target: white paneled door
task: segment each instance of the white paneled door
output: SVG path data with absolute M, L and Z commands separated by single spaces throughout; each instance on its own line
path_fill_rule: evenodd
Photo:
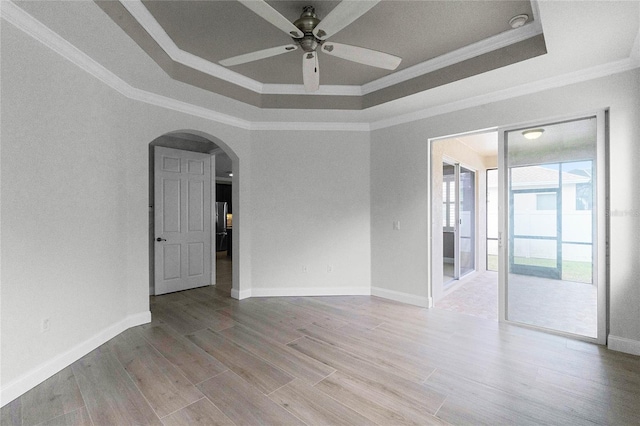
M 154 204 L 155 252 L 155 291 L 156 295 L 209 285 L 211 282 L 211 155 L 206 154 L 159 147 L 155 147 L 155 200 Z

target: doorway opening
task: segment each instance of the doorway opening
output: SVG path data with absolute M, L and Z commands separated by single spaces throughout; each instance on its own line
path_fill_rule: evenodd
M 216 154 L 216 171 L 215 198 L 215 245 L 214 249 L 216 254 L 216 287 L 226 294 L 231 292 L 233 248 L 233 214 L 232 181 L 233 174 L 231 170 L 231 162 L 229 158 L 226 154 Z
M 475 270 L 475 230 L 476 226 L 475 203 L 476 192 L 475 179 L 476 172 L 462 166 L 458 162 L 450 163 L 444 160 L 442 171 L 442 212 L 443 246 L 443 283 L 445 287 L 460 279 Z
M 494 131 L 454 136 L 431 141 L 430 153 L 432 169 L 431 177 L 432 255 L 432 299 L 435 307 L 488 319 L 498 320 L 498 272 L 488 270 L 488 224 L 491 220 L 487 200 L 487 171 L 497 168 L 498 134 Z M 497 215 L 495 215 L 496 224 L 492 226 L 497 229 Z
M 505 297 L 505 320 L 562 334 L 570 335 L 604 344 L 606 339 L 606 256 L 604 248 L 606 239 L 605 212 L 605 136 L 604 113 L 503 130 L 502 159 L 503 169 L 502 198 L 505 208 L 505 218 L 502 232 L 505 236 L 502 250 L 505 266 L 502 277 Z
M 154 295 L 214 284 L 215 290 L 229 296 L 233 286 L 233 241 L 238 239 L 232 235 L 233 223 L 232 208 L 237 192 L 232 190 L 235 175 L 237 180 L 237 157 L 223 142 L 213 137 L 192 131 L 176 131 L 161 136 L 149 143 L 149 294 Z M 218 216 L 217 203 L 224 203 L 227 209 L 223 217 Z
M 606 111 L 593 114 L 502 128 L 492 132 L 453 136 L 431 141 L 430 157 L 431 165 L 430 183 L 431 293 L 435 307 L 475 316 L 508 322 L 565 336 L 605 344 L 606 340 L 607 314 L 606 249 Z M 454 246 L 464 236 L 462 206 L 455 207 L 464 197 L 461 183 L 455 184 L 464 168 L 475 171 L 476 202 L 475 271 L 465 276 L 454 266 L 447 275 L 444 253 L 447 247 L 443 237 L 448 230 L 454 232 Z M 494 154 L 482 156 L 474 152 L 472 140 L 483 136 L 493 138 Z M 453 221 L 446 216 L 459 209 Z M 454 263 L 463 262 L 455 259 L 460 253 L 454 249 Z

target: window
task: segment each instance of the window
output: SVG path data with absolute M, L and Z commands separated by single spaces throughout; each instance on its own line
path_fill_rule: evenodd
M 448 174 L 443 176 L 443 192 L 442 196 L 443 204 L 443 227 L 445 231 L 453 231 L 455 224 L 455 205 L 456 199 L 455 178 L 455 174 Z

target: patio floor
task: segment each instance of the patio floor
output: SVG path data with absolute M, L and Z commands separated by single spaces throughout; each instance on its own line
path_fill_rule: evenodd
M 508 307 L 507 318 L 513 321 L 595 338 L 597 330 L 597 291 L 594 285 L 567 281 L 547 279 L 522 275 L 510 274 L 508 292 Z M 469 276 L 459 288 L 434 304 L 436 308 L 471 315 L 482 318 L 496 320 L 498 316 L 498 276 L 496 272 L 488 271 Z

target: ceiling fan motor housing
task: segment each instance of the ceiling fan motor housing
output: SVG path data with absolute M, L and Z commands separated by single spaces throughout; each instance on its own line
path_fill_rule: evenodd
M 315 13 L 315 10 L 313 6 L 304 6 L 302 16 L 292 23 L 305 34 L 302 38 L 294 38 L 294 41 L 299 44 L 303 51 L 308 52 L 312 52 L 316 50 L 320 42 L 314 35 L 312 31 L 320 22 Z

